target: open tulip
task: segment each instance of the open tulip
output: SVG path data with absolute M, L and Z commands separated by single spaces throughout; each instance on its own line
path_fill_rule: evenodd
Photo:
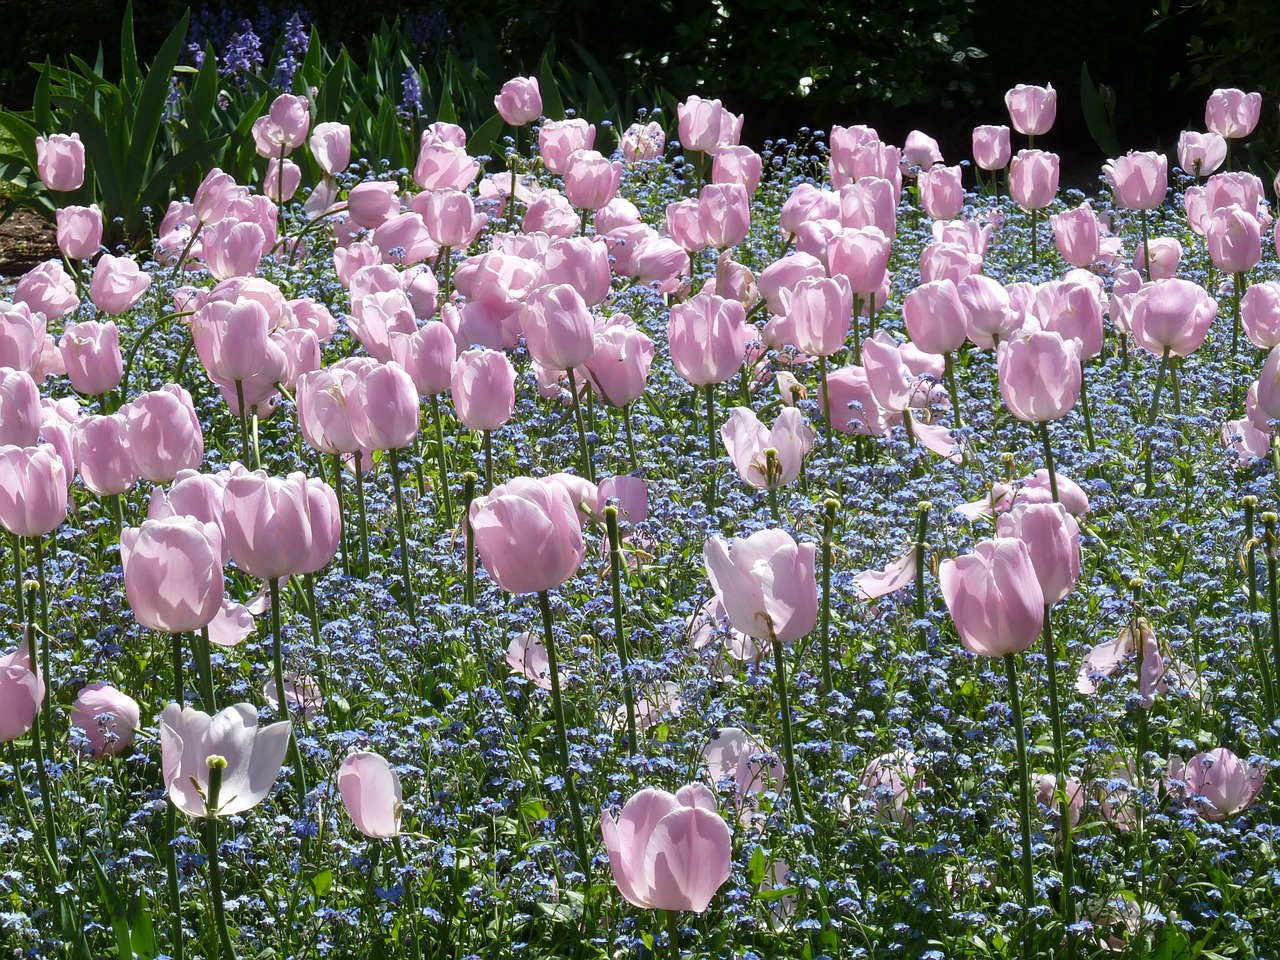
M 784 530 L 761 530 L 745 539 L 737 539 L 728 544 L 719 535 L 709 539 L 704 548 L 704 559 L 713 589 L 722 602 L 734 628 L 759 640 L 775 640 L 781 644 L 789 643 L 809 633 L 817 621 L 817 593 L 815 569 L 815 547 L 811 544 L 798 545 Z
M 1210 751 L 1199 753 L 1185 763 L 1176 756 L 1170 758 L 1167 774 L 1169 781 L 1182 781 L 1185 785 L 1188 804 L 1194 807 L 1207 820 L 1219 822 L 1237 815 L 1254 802 L 1264 786 L 1264 768 L 1247 764 L 1226 747 L 1220 747 Z
M 1238 139 L 1247 137 L 1253 132 L 1260 118 L 1262 95 L 1256 92 L 1247 93 L 1237 88 L 1214 89 L 1206 104 L 1205 122 L 1208 129 L 1226 139 Z
M 601 829 L 615 883 L 623 897 L 635 906 L 649 909 L 705 911 L 714 895 L 730 876 L 732 843 L 729 827 L 716 811 L 714 795 L 702 784 L 689 784 L 675 794 L 653 788 L 642 789 L 628 800 L 618 817 L 606 814 L 601 818 Z
M 259 728 L 257 709 L 249 703 L 234 704 L 211 716 L 193 708 L 171 703 L 164 710 L 161 719 L 162 772 L 168 795 L 178 810 L 193 818 L 226 817 L 247 812 L 262 802 L 270 792 L 278 777 L 288 749 L 292 727 L 291 722 L 275 723 L 264 728 Z M 211 811 L 207 805 L 210 776 L 210 759 L 221 758 L 224 762 L 217 808 Z
M 388 762 L 377 753 L 362 751 L 349 754 L 341 764 L 337 776 L 338 789 L 344 806 L 356 827 L 365 836 L 371 838 L 394 838 L 400 833 L 402 805 L 402 790 L 399 778 Z
M 1183 131 L 1179 134 L 1178 147 L 1178 165 L 1185 172 L 1197 177 L 1206 177 L 1216 172 L 1225 160 L 1227 152 L 1226 139 L 1217 133 L 1200 133 L 1192 131 Z
M 816 433 L 804 421 L 799 410 L 793 407 L 784 408 L 771 428 L 766 428 L 749 407 L 735 407 L 720 432 L 730 458 L 742 479 L 751 486 L 771 490 L 791 483 L 798 477 L 803 467 L 803 459 L 812 448 Z M 767 453 L 770 449 L 775 453 L 771 458 Z

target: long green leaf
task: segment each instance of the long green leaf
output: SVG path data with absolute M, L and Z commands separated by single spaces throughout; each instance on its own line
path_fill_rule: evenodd
M 92 866 L 102 904 L 106 910 L 121 960 L 130 960 L 133 956 L 133 949 L 127 911 L 114 885 L 107 876 L 96 856 L 91 852 L 87 855 Z
M 38 130 L 15 113 L 8 111 L 0 110 L 0 124 L 18 146 L 26 160 L 30 170 L 35 171 L 37 163 L 37 153 L 35 147 L 35 141 L 40 134 Z
M 51 79 L 50 61 L 46 59 L 45 66 L 41 70 L 34 94 L 33 103 L 33 117 L 38 127 L 45 131 L 50 132 L 54 131 L 54 120 L 50 105 L 51 90 L 52 86 Z
M 130 90 L 136 89 L 141 80 L 137 56 L 132 0 L 128 0 L 123 14 L 121 28 L 121 72 L 122 76 L 121 85 Z
M 468 153 L 473 156 L 494 156 L 496 141 L 503 131 L 504 122 L 499 114 L 495 113 L 468 136 L 467 147 Z
M 134 114 L 132 128 L 120 133 L 128 142 L 124 190 L 134 197 L 140 197 L 153 161 L 153 151 L 162 122 L 169 91 L 171 77 L 183 51 L 190 15 L 189 11 L 182 16 L 161 47 L 143 83 Z
M 1088 70 L 1087 63 L 1082 63 L 1080 86 L 1081 105 L 1089 132 L 1096 143 L 1106 156 L 1112 158 L 1120 156 L 1121 149 L 1112 119 L 1109 117 L 1098 88 L 1093 82 Z
M 554 46 L 543 52 L 538 71 L 539 87 L 543 102 L 543 114 L 551 120 L 562 120 L 565 116 L 565 110 L 559 87 L 554 75 L 549 58 Z

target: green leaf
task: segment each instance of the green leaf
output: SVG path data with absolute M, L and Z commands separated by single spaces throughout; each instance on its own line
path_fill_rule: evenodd
M 132 5 L 132 0 L 127 1 L 123 15 L 121 26 L 121 63 L 122 85 L 132 89 L 142 82 L 138 64 L 136 46 Z
M 763 881 L 767 867 L 767 859 L 762 847 L 756 846 L 749 861 L 746 873 L 749 884 L 754 887 L 759 886 Z
M 92 867 L 102 903 L 106 910 L 119 953 L 120 958 L 132 958 L 133 950 L 127 911 L 114 886 L 107 876 L 96 856 L 91 851 L 88 855 Z
M 190 13 L 186 12 L 168 36 L 152 64 L 138 98 L 132 128 L 121 133 L 127 139 L 126 156 L 125 192 L 129 199 L 139 198 L 144 188 L 148 167 L 152 164 L 154 147 L 160 129 L 169 92 L 170 78 L 183 50 Z
M 129 909 L 129 915 L 132 951 L 140 960 L 154 960 L 160 953 L 155 937 L 154 927 L 145 894 L 141 890 Z
M 1081 105 L 1088 129 L 1094 141 L 1108 158 L 1118 157 L 1122 152 L 1115 129 L 1113 118 L 1108 115 L 1099 89 L 1092 80 L 1086 63 L 1082 63 L 1080 86 Z
M 467 151 L 472 156 L 493 156 L 496 142 L 501 133 L 504 123 L 500 115 L 495 113 L 469 136 L 467 144 Z
M 309 882 L 309 886 L 314 896 L 321 898 L 325 896 L 331 888 L 333 883 L 333 875 L 331 870 L 326 870 L 311 878 Z
M 51 78 L 50 61 L 46 60 L 45 67 L 41 69 L 33 100 L 33 116 L 36 123 L 43 131 L 50 132 L 54 130 L 54 118 L 50 107 L 51 85 Z
M 565 110 L 558 84 L 554 76 L 548 56 L 552 52 L 553 46 L 543 53 L 538 69 L 539 87 L 543 102 L 543 112 L 546 117 L 553 120 L 562 120 L 565 116 Z

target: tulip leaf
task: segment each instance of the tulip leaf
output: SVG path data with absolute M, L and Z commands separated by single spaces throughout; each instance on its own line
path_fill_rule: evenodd
M 1090 134 L 1105 156 L 1113 158 L 1121 156 L 1122 150 L 1115 130 L 1114 117 L 1109 114 L 1098 86 L 1094 84 L 1086 63 L 1082 63 L 1080 86 L 1081 105 Z
M 538 70 L 539 88 L 543 103 L 543 113 L 548 119 L 561 120 L 565 118 L 565 110 L 558 84 L 555 79 L 548 56 L 554 51 L 554 44 L 543 53 Z
M 87 855 L 92 866 L 101 900 L 107 914 L 116 943 L 120 958 L 131 958 L 134 952 L 127 911 L 114 885 L 107 876 L 96 856 L 91 852 Z
M 333 875 L 331 870 L 325 870 L 311 878 L 308 884 L 314 896 L 318 898 L 324 897 L 332 887 L 333 883 Z

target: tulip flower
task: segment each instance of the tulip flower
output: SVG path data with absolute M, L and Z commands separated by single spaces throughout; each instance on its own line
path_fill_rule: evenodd
M 697 96 L 690 96 L 677 108 L 678 134 L 681 145 L 686 149 L 713 155 L 722 147 L 737 145 L 740 140 L 744 117 L 730 113 L 718 99 L 707 100 Z
M 267 115 L 259 117 L 252 125 L 252 133 L 257 153 L 264 158 L 282 158 L 305 141 L 310 124 L 307 101 L 289 94 L 282 94 L 272 101 Z
M 1179 168 L 1195 177 L 1207 177 L 1216 172 L 1226 159 L 1228 148 L 1227 140 L 1218 133 L 1200 133 L 1192 131 L 1182 131 L 1179 135 L 1177 151 Z
M 504 122 L 516 127 L 520 127 L 537 119 L 541 115 L 543 108 L 538 79 L 534 77 L 514 77 L 503 84 L 500 92 L 494 99 L 495 107 Z
M 578 150 L 591 150 L 594 146 L 596 128 L 582 119 L 576 118 L 560 121 L 549 120 L 542 124 L 539 131 L 539 147 L 541 158 L 548 171 L 559 176 L 565 175 L 568 170 L 572 155 Z
M 1240 314 L 1244 332 L 1248 338 L 1257 348 L 1268 351 L 1280 343 L 1280 282 L 1270 281 L 1252 285 L 1242 297 Z
M 663 154 L 665 146 L 665 135 L 660 124 L 654 120 L 646 124 L 634 123 L 622 134 L 620 146 L 623 154 L 628 163 L 658 159 Z
M 173 481 L 182 470 L 199 468 L 204 456 L 204 442 L 199 420 L 195 412 L 192 398 L 186 389 L 176 384 L 168 384 L 160 389 L 140 395 L 120 411 L 127 421 L 129 446 L 141 477 L 154 482 L 165 483 Z
M 86 486 L 98 497 L 113 497 L 125 493 L 134 486 L 139 478 L 138 466 L 129 445 L 127 422 L 124 417 L 117 414 L 108 416 L 92 416 L 83 418 L 77 423 L 73 436 L 74 456 Z
M 1034 141 L 1034 137 L 1049 132 L 1056 118 L 1057 95 L 1051 83 L 1043 87 L 1019 84 L 1005 93 L 1005 103 L 1008 110 L 1013 128 Z
M 114 688 L 101 683 L 90 683 L 81 688 L 73 704 L 70 717 L 71 726 L 83 731 L 95 756 L 120 755 L 132 745 L 140 719 L 140 707 L 133 698 Z
M 123 361 L 120 349 L 118 330 L 114 321 L 86 321 L 67 324 L 59 341 L 59 349 L 73 388 L 86 396 L 99 396 L 113 390 L 119 385 L 123 372 Z
M 859 782 L 864 794 L 874 805 L 879 815 L 895 823 L 908 823 L 911 817 L 906 805 L 914 791 L 924 785 L 923 776 L 918 774 L 915 755 L 906 750 L 899 749 L 874 758 L 867 766 Z
M 1036 150 L 1021 150 L 1013 159 L 1009 168 L 1008 183 L 1010 195 L 1022 208 L 1032 213 L 1032 261 L 1037 262 L 1039 211 L 1052 203 L 1057 193 L 1059 182 L 1060 160 L 1057 154 Z
M 104 253 L 95 265 L 89 288 L 89 295 L 96 306 L 105 313 L 113 315 L 123 314 L 134 306 L 151 284 L 151 277 L 141 271 L 136 261 L 127 257 L 117 257 Z
M 1186 803 L 1207 820 L 1217 822 L 1224 821 L 1239 814 L 1257 799 L 1264 785 L 1265 768 L 1245 763 L 1225 746 L 1195 755 L 1185 763 L 1175 755 L 1169 759 L 1167 779 L 1171 790 L 1179 780 L 1184 786 Z
M 24 735 L 33 728 L 40 710 L 44 696 L 43 686 L 38 675 L 31 666 L 26 643 L 13 653 L 0 656 L 0 743 L 10 742 Z
M 92 259 L 98 252 L 101 245 L 104 226 L 102 215 L 97 203 L 90 206 L 69 206 L 57 210 L 57 229 L 56 236 L 59 249 L 70 260 Z
M 936 220 L 951 220 L 958 216 L 963 207 L 964 199 L 964 192 L 961 180 L 961 169 L 958 165 L 951 167 L 934 167 L 923 172 L 919 178 L 919 188 L 921 205 L 927 214 Z
M 720 432 L 730 458 L 742 479 L 752 486 L 770 491 L 772 503 L 776 506 L 775 490 L 794 481 L 803 469 L 803 459 L 812 448 L 815 437 L 814 431 L 804 421 L 798 409 L 789 406 L 780 413 L 772 428 L 766 428 L 749 407 L 735 407 Z
M 338 789 L 344 806 L 358 831 L 367 837 L 375 839 L 396 838 L 400 832 L 402 807 L 402 790 L 399 777 L 384 758 L 376 753 L 361 751 L 348 755 L 341 764 L 337 776 Z
M 1011 158 L 1010 131 L 1008 127 L 1001 125 L 982 125 L 974 128 L 972 134 L 972 152 L 976 166 L 983 170 L 992 171 L 1000 170 L 1007 166 Z
M 85 172 L 85 150 L 78 133 L 68 135 L 58 133 L 45 137 L 37 137 L 35 141 L 36 155 L 36 172 L 47 190 L 65 192 L 79 189 L 83 184 Z
M 336 122 L 324 122 L 316 125 L 312 130 L 308 143 L 313 157 L 326 176 L 333 177 L 346 170 L 350 163 L 351 145 L 351 129 L 347 124 Z
M 1228 140 L 1248 137 L 1254 130 L 1260 118 L 1262 95 L 1256 92 L 1247 93 L 1236 88 L 1215 89 L 1206 102 L 1205 124 L 1210 131 Z
M 616 886 L 627 901 L 641 908 L 704 913 L 715 894 L 729 877 L 732 851 L 731 831 L 715 810 L 715 798 L 703 784 L 689 784 L 674 794 L 648 787 L 631 796 L 617 817 L 607 814 L 601 817 L 601 829 Z
M 168 633 L 194 632 L 206 627 L 218 613 L 224 596 L 224 579 L 222 569 L 222 537 L 216 525 L 185 517 L 175 516 L 165 519 L 144 521 L 141 527 L 124 529 L 121 534 L 121 554 L 126 596 L 138 622 L 152 629 Z
M 0 445 L 0 525 L 17 537 L 40 538 L 56 529 L 67 518 L 67 482 L 65 466 L 51 444 L 33 446 Z
M 75 311 L 80 305 L 75 282 L 66 271 L 60 261 L 52 260 L 38 265 L 29 270 L 20 277 L 13 292 L 12 297 L 15 305 L 24 305 L 30 313 L 38 312 L 47 320 L 59 319 Z M 12 318 L 12 311 L 0 305 L 0 311 Z M 4 365 L 14 366 L 10 363 Z
M 30 447 L 37 444 L 41 433 L 42 413 L 39 391 L 34 380 L 27 372 L 0 366 L 0 445 L 13 445 L 19 447 Z

